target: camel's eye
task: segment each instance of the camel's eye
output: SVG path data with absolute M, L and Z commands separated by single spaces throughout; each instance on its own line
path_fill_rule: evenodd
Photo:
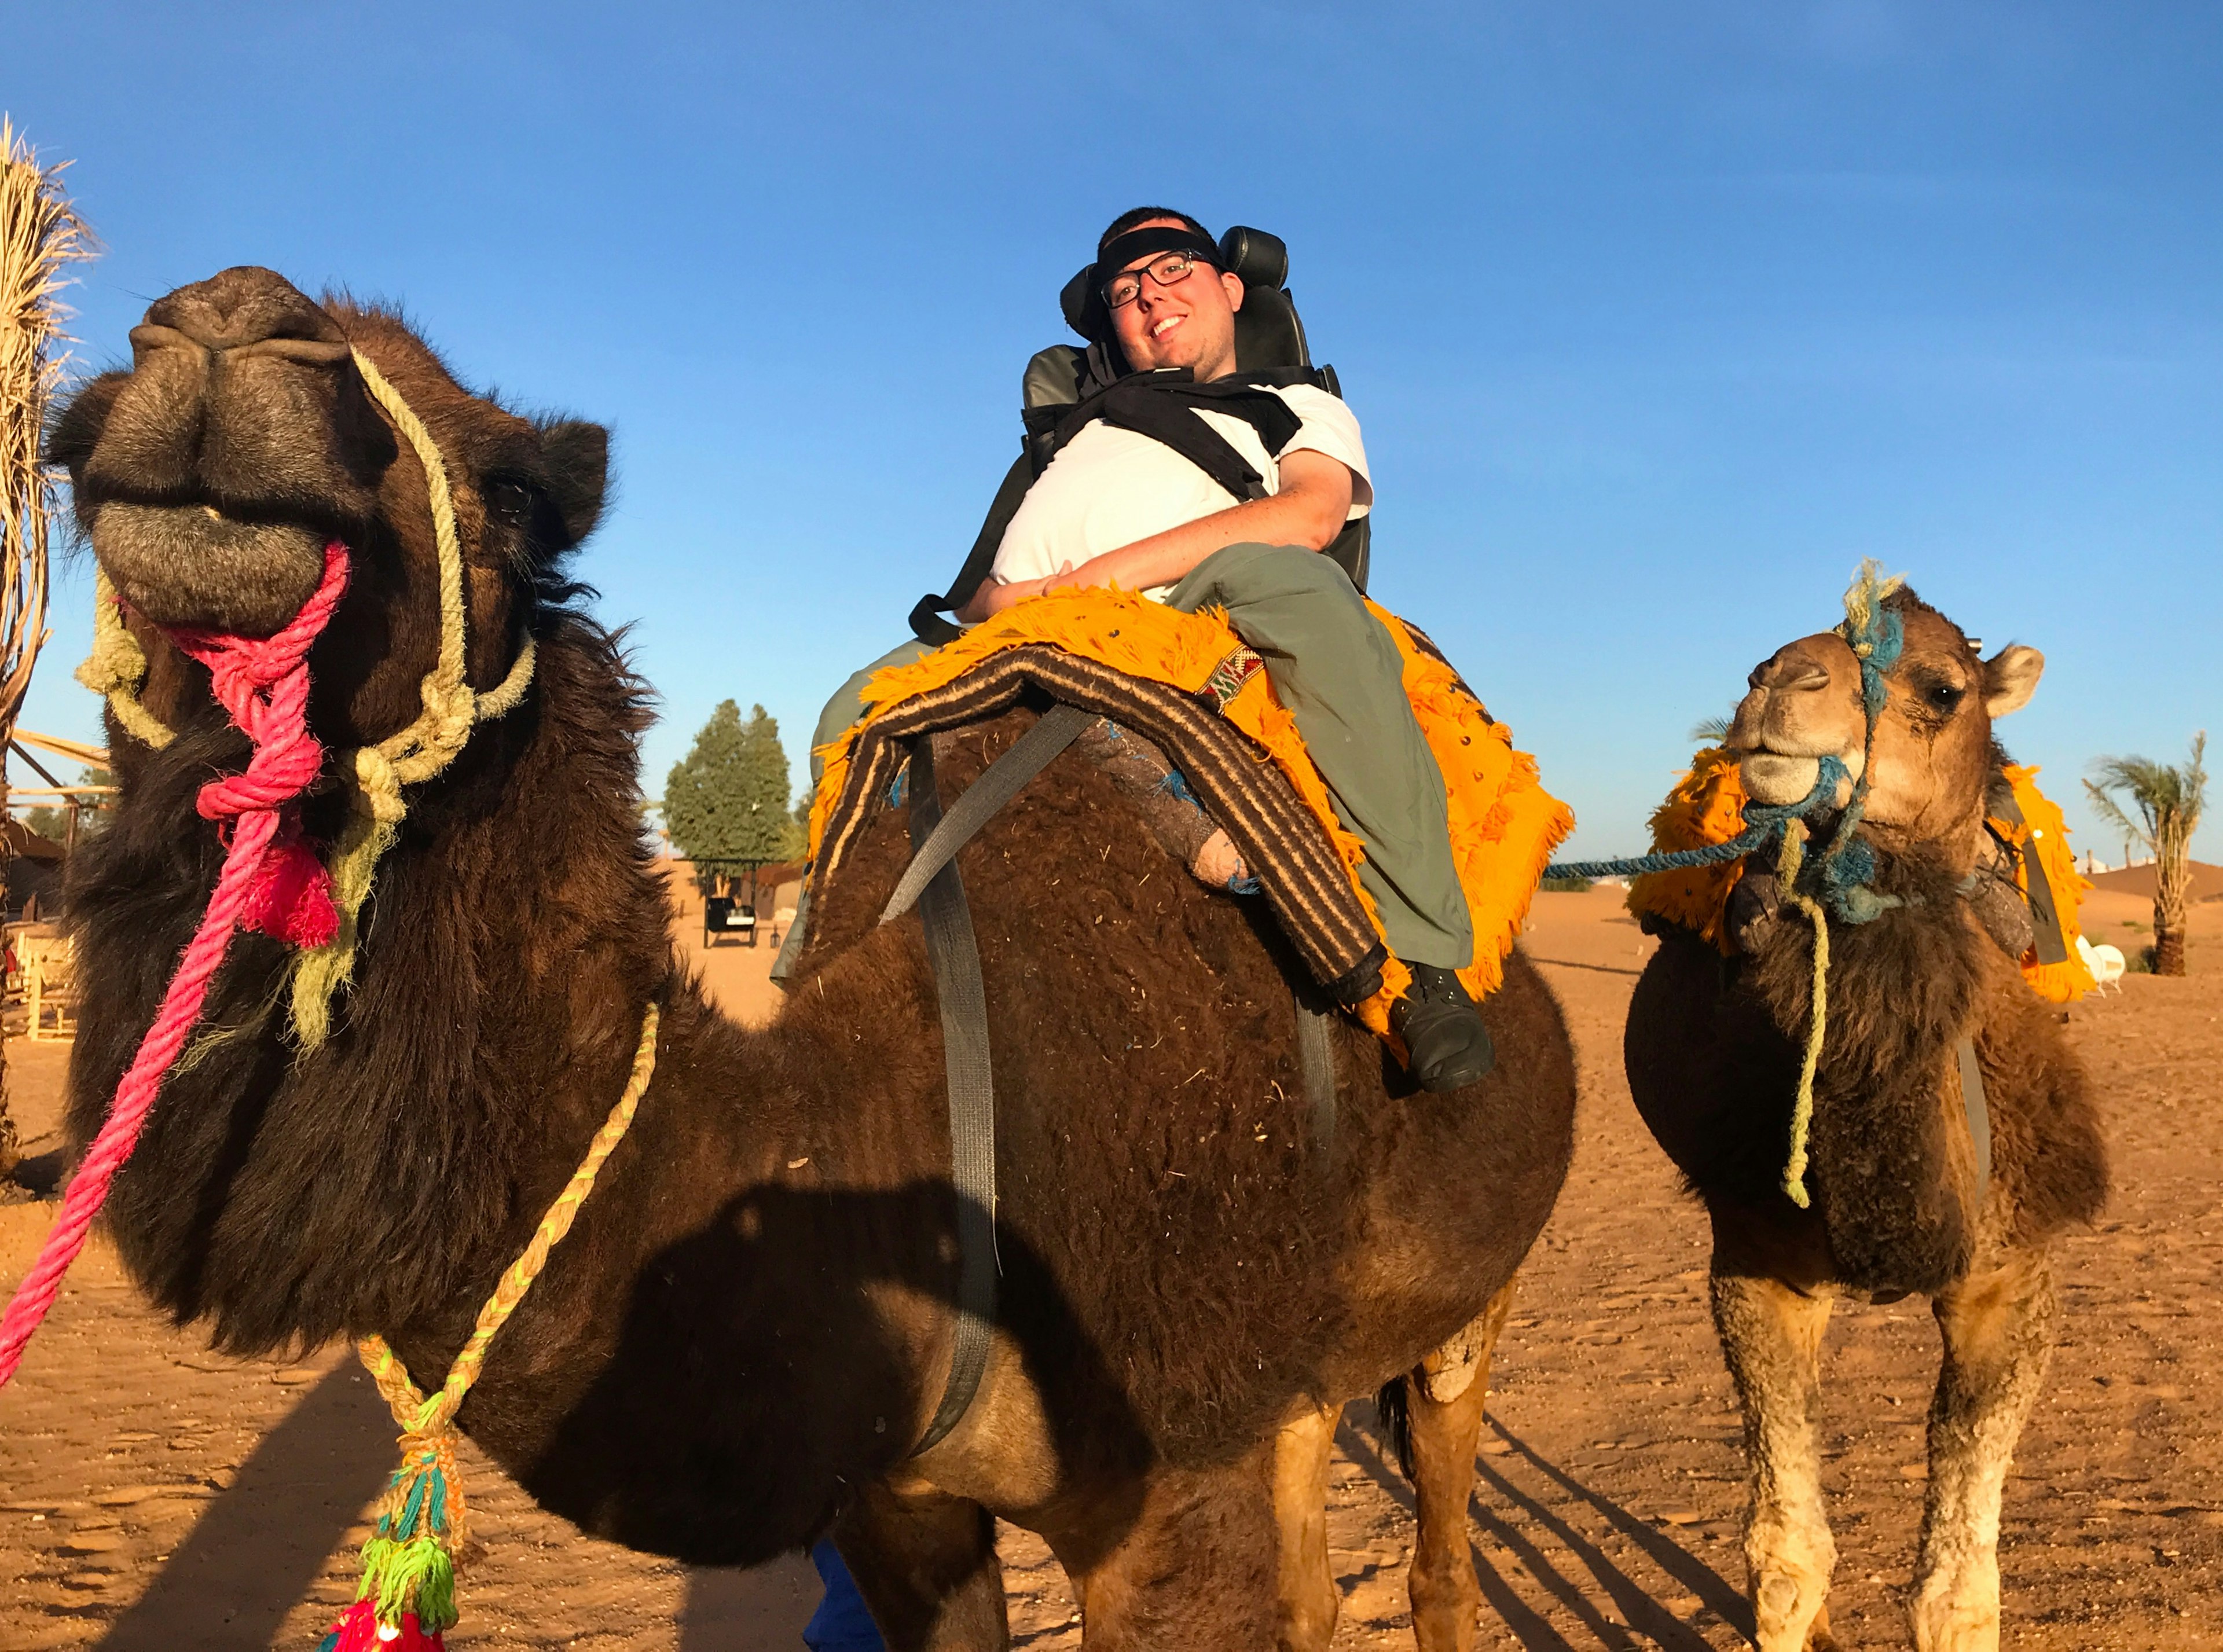
M 490 516 L 511 526 L 521 529 L 529 525 L 532 515 L 533 494 L 527 484 L 511 478 L 496 476 L 487 479 L 482 489 L 486 509 Z
M 1924 700 L 1929 707 L 1940 713 L 1949 713 L 1955 710 L 1964 697 L 1965 690 L 1959 686 L 1942 681 L 1930 684 L 1924 692 Z

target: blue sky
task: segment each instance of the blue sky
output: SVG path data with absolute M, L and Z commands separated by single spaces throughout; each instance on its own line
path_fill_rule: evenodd
M 76 294 L 86 360 L 111 360 L 153 297 L 238 262 L 402 301 L 467 380 L 614 427 L 615 506 L 581 562 L 664 702 L 645 755 L 650 792 L 721 698 L 771 708 L 797 761 L 819 704 L 848 671 L 902 638 L 910 601 L 952 572 L 1017 442 L 1017 375 L 1031 351 L 1064 336 L 1055 296 L 1113 212 L 1149 200 L 1283 235 L 1307 329 L 1364 424 L 1377 491 L 1375 594 L 1432 630 L 1581 816 L 1580 851 L 1627 852 L 1689 750 L 1691 723 L 1729 709 L 1751 665 L 1790 638 L 1827 626 L 1857 560 L 1876 555 L 1993 645 L 2019 638 L 2049 655 L 2038 699 L 2001 733 L 2084 826 L 2079 776 L 2098 753 L 2178 757 L 2195 729 L 2223 726 L 2223 11 L 2207 4 L 1736 3 L 810 7 L 111 3 L 13 16 L 0 104 L 55 160 L 109 248 Z M 66 575 L 26 725 L 91 737 L 94 706 L 66 677 L 88 635 L 85 570 Z M 2223 814 L 2196 850 L 2223 861 Z

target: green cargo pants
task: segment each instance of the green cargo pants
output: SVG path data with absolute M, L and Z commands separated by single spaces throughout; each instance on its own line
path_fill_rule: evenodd
M 1390 948 L 1402 960 L 1457 969 L 1472 962 L 1472 931 L 1451 854 L 1444 782 L 1401 688 L 1401 660 L 1394 640 L 1367 610 L 1344 570 L 1328 557 L 1300 547 L 1238 543 L 1215 552 L 1180 581 L 1168 605 L 1190 612 L 1208 606 L 1224 606 L 1233 628 L 1263 658 L 1277 696 L 1291 713 L 1331 794 L 1338 818 L 1365 845 L 1360 880 L 1376 904 Z M 853 675 L 825 707 L 814 737 L 811 771 L 815 785 L 823 768 L 815 749 L 832 742 L 862 713 L 861 691 L 876 672 L 920 658 L 929 645 L 912 640 Z

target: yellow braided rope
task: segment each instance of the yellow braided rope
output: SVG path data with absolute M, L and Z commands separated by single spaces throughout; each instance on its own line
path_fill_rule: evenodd
M 352 765 L 355 785 L 350 816 L 328 864 L 339 922 L 332 942 L 297 953 L 293 962 L 292 1020 L 302 1051 L 318 1049 L 330 1034 L 331 1000 L 352 977 L 361 910 L 368 895 L 377 864 L 394 840 L 406 811 L 400 786 L 438 773 L 467 740 L 475 718 L 475 697 L 464 679 L 464 609 L 461 543 L 444 462 L 429 430 L 370 360 L 358 349 L 352 356 L 365 386 L 413 452 L 426 481 L 438 554 L 441 638 L 436 663 L 419 685 L 424 710 L 411 725 L 374 746 L 356 751 Z
M 414 454 L 425 475 L 434 525 L 439 579 L 440 641 L 436 663 L 419 685 L 424 711 L 409 726 L 387 739 L 342 757 L 341 766 L 352 778 L 350 813 L 328 864 L 339 921 L 332 943 L 297 953 L 292 966 L 292 1021 L 300 1050 L 314 1051 L 330 1036 L 331 1000 L 351 979 L 362 908 L 369 893 L 378 863 L 394 840 L 406 809 L 400 788 L 439 774 L 462 749 L 476 722 L 504 715 L 521 700 L 534 673 L 538 650 L 529 634 L 501 684 L 481 696 L 465 681 L 465 610 L 461 540 L 444 461 L 430 431 L 368 357 L 357 349 L 352 358 L 365 386 Z M 105 698 L 125 731 L 159 751 L 175 737 L 136 697 L 148 671 L 145 654 L 122 620 L 113 586 L 98 571 L 93 652 L 78 670 L 78 680 Z
M 175 733 L 143 707 L 137 695 L 147 675 L 148 663 L 142 648 L 123 623 L 117 591 L 106 574 L 96 566 L 94 633 L 91 654 L 76 669 L 75 680 L 104 699 L 125 731 L 155 750 L 167 747 Z
M 1808 1144 L 1813 1106 L 1813 1086 L 1826 1032 L 1827 988 L 1829 953 L 1827 915 L 1817 901 L 1797 890 L 1794 883 L 1801 866 L 1807 830 L 1804 820 L 1794 818 L 1786 823 L 1776 870 L 1782 895 L 1807 917 L 1814 930 L 1810 1022 L 1792 1116 L 1790 1152 L 1782 1183 L 1783 1191 L 1802 1209 L 1810 1206 L 1810 1197 L 1804 1180 L 1809 1160 Z
M 626 1089 L 595 1137 L 583 1160 L 542 1219 L 526 1248 L 504 1273 L 481 1310 L 473 1333 L 453 1361 L 443 1386 L 429 1397 L 416 1389 L 403 1365 L 381 1338 L 372 1335 L 358 1341 L 358 1354 L 403 1430 L 405 1453 L 416 1441 L 430 1444 L 444 1437 L 461 1404 L 479 1375 L 493 1339 L 522 1301 L 546 1263 L 551 1250 L 569 1233 L 579 1209 L 593 1190 L 601 1166 L 627 1133 L 654 1071 L 660 1013 L 652 1002 L 644 1014 L 640 1037 Z
M 426 1468 L 437 1468 L 444 1476 L 448 1539 L 452 1553 L 462 1554 L 469 1542 L 468 1508 L 454 1456 L 452 1435 L 444 1428 L 429 1435 L 413 1426 L 413 1418 L 427 1406 L 425 1397 L 415 1387 L 402 1363 L 381 1339 L 373 1336 L 358 1342 L 358 1355 L 402 1430 L 399 1441 L 406 1470 L 412 1458 Z M 397 1507 L 407 1487 L 406 1473 L 395 1475 L 371 1513 L 372 1523 Z

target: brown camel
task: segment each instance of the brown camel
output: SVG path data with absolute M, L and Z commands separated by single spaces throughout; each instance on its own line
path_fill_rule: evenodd
M 1905 623 L 1905 644 L 1868 751 L 1860 669 L 1845 639 L 1829 631 L 1790 644 L 1754 670 L 1730 733 L 1748 793 L 1762 802 L 1797 802 L 1814 788 L 1823 754 L 1871 772 L 1864 832 L 1880 864 L 1874 888 L 1899 902 L 1864 924 L 1830 922 L 1827 1036 L 1814 1089 L 1808 1209 L 1781 1190 L 1811 984 L 1812 931 L 1764 874 L 1748 869 L 1730 914 L 1739 925 L 1739 955 L 1729 958 L 1691 933 L 1669 927 L 1636 989 L 1625 1036 L 1626 1070 L 1639 1110 L 1706 1207 L 1712 1225 L 1711 1302 L 1726 1360 L 1742 1402 L 1752 1487 L 1744 1546 L 1762 1652 L 1831 1648 L 1824 1602 L 1836 1552 L 1822 1508 L 1817 1442 L 1820 1345 L 1834 1298 L 1929 1295 L 1945 1350 L 1929 1419 L 1930 1477 L 1911 1614 L 1914 1643 L 1927 1652 L 1995 1649 L 1999 1635 L 1998 1521 L 2010 1454 L 2041 1382 L 2057 1317 L 2050 1242 L 2100 1209 L 2107 1178 L 2100 1128 L 2056 1013 L 2030 990 L 1968 899 L 1984 845 L 1987 793 L 2002 762 L 1992 723 L 2029 700 L 2044 664 L 2036 650 L 2010 645 L 1989 660 L 1946 618 L 1903 590 L 1886 600 Z M 1988 1177 L 1959 1076 L 1961 1041 L 1972 1040 L 1988 1114 Z
M 1252 907 L 1185 878 L 1099 769 L 1068 753 L 960 856 L 981 942 L 999 1107 L 998 1315 L 987 1379 L 958 1429 L 916 1457 L 948 1366 L 959 1262 L 939 1016 L 916 919 L 889 925 L 806 968 L 773 1025 L 747 1032 L 715 1013 L 674 954 L 664 896 L 639 839 L 635 740 L 648 721 L 645 691 L 562 568 L 602 508 L 606 440 L 595 425 L 520 418 L 463 388 L 399 318 L 238 267 L 161 298 L 134 334 L 134 367 L 95 380 L 56 425 L 82 524 L 151 658 L 145 703 L 179 734 L 159 751 L 110 726 L 121 795 L 111 826 L 73 861 L 72 905 L 85 989 L 68 1119 L 79 1144 L 95 1128 L 210 890 L 222 851 L 194 790 L 247 752 L 160 625 L 272 630 L 310 590 L 328 537 L 351 547 L 353 582 L 312 659 L 311 725 L 330 749 L 358 747 L 409 723 L 438 637 L 427 478 L 365 394 L 349 347 L 371 358 L 433 432 L 456 490 L 468 575 L 470 682 L 495 684 L 530 633 L 539 654 L 530 694 L 412 795 L 400 839 L 379 867 L 353 983 L 320 1048 L 288 1041 L 280 943 L 243 933 L 211 993 L 207 1033 L 169 1081 L 107 1209 L 129 1268 L 157 1303 L 240 1355 L 375 1332 L 431 1384 L 622 1087 L 645 1005 L 662 1007 L 656 1077 L 576 1227 L 499 1339 L 460 1423 L 540 1502 L 599 1536 L 701 1565 L 745 1566 L 833 1533 L 894 1648 L 998 1648 L 1007 1638 L 991 1514 L 1040 1531 L 1075 1579 L 1092 1645 L 1158 1648 L 1324 1644 L 1336 1600 L 1316 1520 L 1277 1536 L 1275 1487 L 1307 1484 L 1334 1409 L 1454 1336 L 1504 1285 L 1544 1222 L 1568 1165 L 1575 1079 L 1559 1010 L 1522 958 L 1484 1009 L 1501 1059 L 1483 1084 L 1444 1097 L 1417 1092 L 1369 1035 L 1338 1026 L 1340 1124 L 1326 1150 L 1314 1146 L 1296 1052 L 1293 954 Z M 936 762 L 949 795 L 1027 723 L 1023 712 L 943 743 Z M 886 814 L 853 864 L 885 891 L 904 858 L 902 821 Z M 307 801 L 303 831 L 330 842 L 346 800 L 329 784 Z

